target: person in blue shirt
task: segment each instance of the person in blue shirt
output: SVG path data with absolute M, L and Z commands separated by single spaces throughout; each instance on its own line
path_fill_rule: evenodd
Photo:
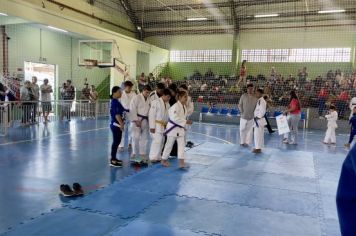
M 113 141 L 111 151 L 111 156 L 110 165 L 114 167 L 122 167 L 122 161 L 117 159 L 116 156 L 119 145 L 121 141 L 122 136 L 122 132 L 124 128 L 124 125 L 123 114 L 125 110 L 121 103 L 117 100 L 121 97 L 121 91 L 120 87 L 116 86 L 115 85 L 112 89 L 111 96 L 110 95 L 111 101 L 110 113 L 111 119 L 110 128 L 112 132 L 113 136 Z
M 336 201 L 340 227 L 341 235 L 346 236 L 352 236 L 356 235 L 356 173 L 356 146 L 355 144 L 348 154 L 343 164 L 339 181 L 337 192 Z
M 356 135 L 356 106 L 354 106 L 352 110 L 353 115 L 352 116 L 349 121 L 350 126 L 351 124 L 351 129 L 350 133 L 349 142 L 346 144 L 345 145 L 346 148 L 350 148 L 350 146 L 353 140 L 355 135 Z

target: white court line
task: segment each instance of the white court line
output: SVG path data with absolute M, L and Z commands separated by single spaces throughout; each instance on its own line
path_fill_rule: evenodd
M 73 133 L 69 132 L 62 134 L 61 134 L 54 136 L 50 136 L 39 138 L 34 139 L 30 139 L 18 141 L 3 143 L 0 144 L 0 146 L 3 146 L 16 144 L 29 142 L 38 141 L 46 139 L 55 138 L 72 134 L 77 134 L 90 132 L 100 130 L 108 129 L 108 127 L 104 127 L 106 128 L 99 128 L 95 129 L 87 130 L 76 132 Z
M 222 141 L 223 142 L 227 144 L 233 145 L 235 144 L 231 142 L 223 139 L 212 136 L 205 134 L 197 132 L 189 131 L 188 130 L 188 134 L 190 133 L 202 135 L 207 137 Z

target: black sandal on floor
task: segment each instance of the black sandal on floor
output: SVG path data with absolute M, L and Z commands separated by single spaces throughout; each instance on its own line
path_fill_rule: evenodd
M 66 185 L 62 184 L 61 186 L 60 184 L 60 188 L 61 194 L 65 197 L 71 197 L 76 195 L 74 191 L 71 189 L 69 185 Z
M 73 183 L 73 189 L 76 196 L 84 195 L 84 192 L 81 185 L 78 183 Z

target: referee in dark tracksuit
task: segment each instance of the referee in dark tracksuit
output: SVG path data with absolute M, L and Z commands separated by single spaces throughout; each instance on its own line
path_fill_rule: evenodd
M 339 181 L 337 192 L 336 200 L 338 213 L 341 232 L 343 236 L 356 236 L 356 146 L 355 144 L 348 154 L 343 164 Z

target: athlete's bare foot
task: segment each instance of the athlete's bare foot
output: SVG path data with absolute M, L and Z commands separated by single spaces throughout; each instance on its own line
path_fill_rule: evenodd
M 169 164 L 168 160 L 162 160 L 161 163 L 164 167 L 170 167 L 170 162 Z

